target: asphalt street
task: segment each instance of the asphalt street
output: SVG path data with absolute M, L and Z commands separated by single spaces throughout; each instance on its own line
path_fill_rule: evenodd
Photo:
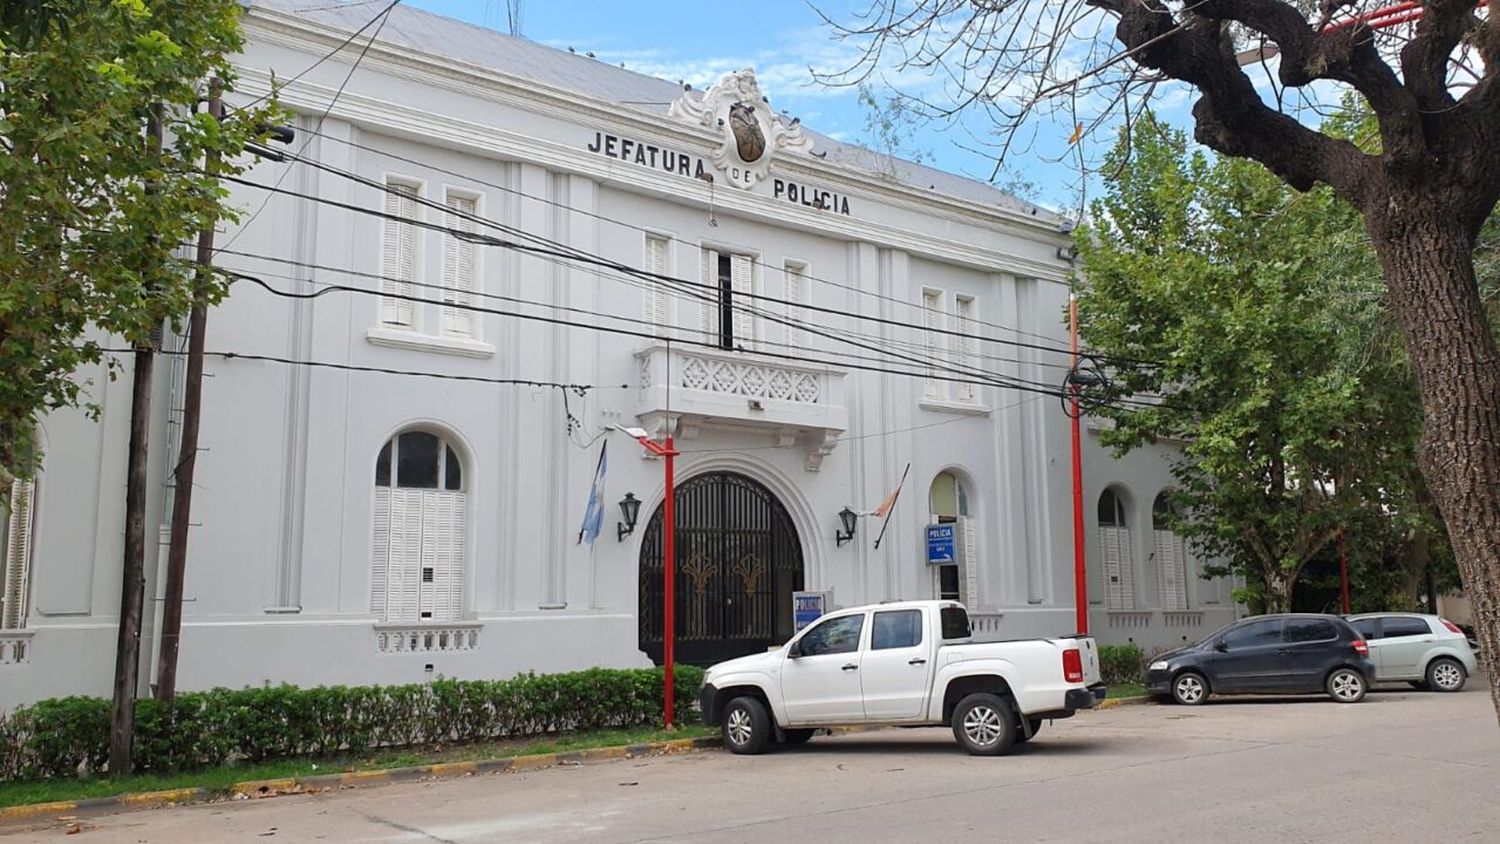
M 757 757 L 738 757 L 718 750 L 546 770 L 118 814 L 86 820 L 71 841 L 165 844 L 288 841 L 386 842 L 591 841 L 1110 841 L 1500 841 L 1500 731 L 1487 694 L 1477 681 L 1461 694 L 1378 691 L 1356 706 L 1319 699 L 1217 699 L 1204 707 L 1127 706 L 1046 725 L 1033 743 L 1003 758 L 972 758 L 961 753 L 943 729 L 892 730 L 816 738 L 804 747 Z M 63 825 L 53 822 L 13 831 L 6 841 L 54 841 L 67 834 Z

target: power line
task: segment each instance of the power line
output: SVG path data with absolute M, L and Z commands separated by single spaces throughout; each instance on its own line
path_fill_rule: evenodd
M 389 4 L 358 29 L 353 32 L 337 46 L 300 72 L 282 83 L 280 87 L 285 87 L 297 82 L 309 73 L 339 53 L 379 20 L 381 20 L 393 10 L 403 0 L 393 0 Z M 236 108 L 249 108 L 270 98 L 274 91 L 255 98 L 245 106 Z M 324 7 L 324 9 L 307 9 L 298 11 L 321 11 L 325 9 L 335 7 Z M 375 39 L 372 34 L 371 43 Z
M 456 238 L 481 245 L 495 246 L 525 252 L 540 257 L 550 256 L 661 282 L 677 288 L 714 288 L 710 285 L 644 271 L 525 232 L 519 232 L 509 227 L 476 215 L 462 213 L 424 198 L 401 194 L 407 198 L 449 214 L 485 224 L 550 246 L 532 246 L 365 207 L 226 175 L 226 179 L 244 185 L 304 199 L 354 212 L 448 234 Z M 973 382 L 1006 385 L 1027 384 L 1051 392 L 1055 389 L 1050 385 L 968 367 L 955 367 L 951 363 L 917 357 L 855 341 L 847 336 L 754 308 L 745 308 L 746 312 L 756 314 L 769 321 L 794 327 L 842 343 L 877 352 L 928 368 L 993 379 Z M 804 305 L 805 309 L 882 322 L 909 328 L 907 324 L 879 318 L 845 314 L 837 310 Z M 355 174 L 337 173 L 389 193 L 390 187 Z M 745 295 L 749 298 L 783 301 L 775 298 L 753 293 Z M 974 336 L 950 331 L 944 333 L 964 337 Z M 706 296 L 685 291 L 700 298 Z
M 366 145 L 313 131 L 319 137 L 483 185 L 569 211 L 651 235 L 658 234 L 647 228 L 479 178 Z M 947 312 L 869 290 L 850 284 L 812 275 L 803 275 L 805 279 L 928 313 L 950 316 Z M 750 293 L 753 298 L 790 305 L 794 307 L 884 324 L 909 328 L 910 324 L 899 320 L 847 312 L 766 295 Z M 950 336 L 972 337 L 981 341 L 1067 355 L 1072 355 L 1069 348 L 964 333 L 949 329 L 935 327 L 926 330 Z M 403 194 L 422 204 L 524 237 L 542 238 L 480 215 L 455 211 L 425 198 Z M 323 162 L 297 155 L 294 160 L 325 171 L 364 183 L 371 187 L 388 192 L 389 186 Z M 977 325 L 1051 341 L 1050 336 L 976 318 L 967 320 Z M 753 265 L 785 274 L 786 268 L 767 264 L 752 256 L 746 256 Z M 1155 362 L 1113 358 L 1119 362 L 1150 366 L 1160 365 Z M 657 275 L 663 280 L 692 284 L 698 283 Z
M 322 361 L 303 360 L 267 355 L 229 351 L 206 351 L 205 355 L 231 360 L 237 359 L 276 363 L 286 365 L 437 379 L 444 380 L 566 390 L 581 395 L 591 390 L 604 389 L 629 389 L 629 384 L 600 386 L 583 384 L 572 384 L 537 380 L 464 375 L 415 370 L 406 370 Z M 133 353 L 136 349 L 100 347 L 99 352 L 111 354 Z M 187 355 L 185 351 L 163 350 L 158 353 L 176 356 Z

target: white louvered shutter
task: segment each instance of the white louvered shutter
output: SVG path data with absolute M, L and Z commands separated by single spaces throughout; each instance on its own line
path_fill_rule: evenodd
M 387 618 L 391 621 L 406 623 L 419 621 L 419 609 L 424 520 L 423 516 L 424 490 L 392 489 L 391 544 L 391 558 L 388 574 Z
M 653 333 L 657 336 L 666 336 L 670 324 L 668 314 L 668 294 L 666 284 L 658 278 L 645 280 L 643 318 L 651 324 Z M 645 268 L 647 273 L 656 276 L 666 276 L 668 271 L 668 257 L 669 241 L 665 238 L 647 235 L 646 240 Z
M 1157 564 L 1159 587 L 1159 597 L 1161 608 L 1167 610 L 1187 610 L 1186 557 L 1183 540 L 1170 530 L 1154 530 L 1154 554 Z
M 700 332 L 704 342 L 717 343 L 719 339 L 718 304 L 720 300 L 719 283 L 717 271 L 718 261 L 718 253 L 710 249 L 704 248 L 701 253 L 701 276 L 704 285 L 701 289 L 703 296 L 699 303 L 700 323 Z
M 1129 529 L 1120 527 L 1101 527 L 1099 531 L 1103 562 L 1102 569 L 1104 577 L 1107 607 L 1112 610 L 1129 610 L 1134 608 L 1133 576 L 1131 556 L 1131 538 Z
M 756 326 L 758 321 L 751 310 L 757 306 L 753 298 L 753 264 L 750 256 L 734 255 L 731 259 L 731 282 L 733 313 L 732 328 L 736 347 L 753 348 L 756 335 Z
M 26 625 L 26 602 L 32 545 L 34 482 L 18 479 L 12 482 L 10 498 L 10 513 L 7 521 L 3 563 L 0 572 L 0 629 L 19 629 Z
M 930 361 L 937 361 L 940 357 L 938 332 L 940 328 L 942 308 L 941 294 L 935 291 L 923 291 L 924 356 Z M 942 383 L 936 379 L 937 369 L 935 363 L 930 362 L 925 366 L 926 376 L 924 384 L 924 398 L 935 399 L 941 397 Z
M 475 312 L 471 309 L 476 283 L 476 243 L 448 235 L 445 240 L 443 276 L 443 293 L 442 330 L 444 334 L 465 337 L 475 337 Z M 448 216 L 448 226 L 473 235 L 477 230 L 473 217 L 478 206 L 473 198 L 449 194 L 446 204 L 453 211 Z
M 802 306 L 807 303 L 806 271 L 804 267 L 793 264 L 786 264 L 784 268 L 784 283 L 785 317 L 789 323 L 797 323 L 807 321 L 808 313 Z M 785 328 L 785 339 L 787 346 L 793 349 L 805 346 L 805 332 L 789 324 Z
M 958 363 L 966 369 L 976 369 L 976 340 L 973 335 L 976 330 L 974 299 L 967 297 L 956 297 L 956 329 L 962 334 L 955 338 Z M 977 398 L 977 385 L 970 383 L 955 383 L 955 390 L 960 401 L 971 402 Z
M 978 608 L 979 593 L 977 572 L 980 564 L 979 556 L 977 552 L 977 532 L 974 520 L 967 517 L 959 517 L 957 525 L 957 534 L 959 558 L 961 566 L 961 576 L 960 581 L 962 592 L 959 600 L 972 611 Z
M 389 571 L 392 560 L 392 490 L 388 487 L 377 487 L 375 494 L 374 533 L 372 546 L 371 611 L 379 621 L 387 621 L 389 593 Z
M 465 494 L 458 492 L 438 492 L 430 494 L 431 512 L 427 520 L 434 530 L 426 538 L 424 568 L 431 568 L 431 581 L 424 584 L 424 609 L 431 611 L 430 621 L 453 621 L 461 618 L 463 607 L 463 591 L 465 520 Z
M 386 195 L 381 288 L 381 323 L 412 328 L 414 310 L 411 298 L 391 298 L 396 296 L 411 297 L 416 276 L 417 244 L 415 225 L 394 218 L 417 219 L 416 187 L 390 181 Z

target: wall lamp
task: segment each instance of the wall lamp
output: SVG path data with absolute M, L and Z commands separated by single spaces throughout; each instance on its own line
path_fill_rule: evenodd
M 633 533 L 636 526 L 641 501 L 628 491 L 625 496 L 619 503 L 620 510 L 624 521 L 617 524 L 617 541 L 622 541 L 627 536 Z
M 840 546 L 852 540 L 855 534 L 859 514 L 846 506 L 838 514 L 842 527 L 842 531 L 836 531 L 836 546 Z

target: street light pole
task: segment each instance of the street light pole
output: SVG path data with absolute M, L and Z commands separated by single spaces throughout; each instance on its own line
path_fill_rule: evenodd
M 675 610 L 675 457 L 679 454 L 675 449 L 672 435 L 668 432 L 660 443 L 650 437 L 645 430 L 638 428 L 626 428 L 616 424 L 615 428 L 635 438 L 650 454 L 664 458 L 665 496 L 663 507 L 664 604 L 663 619 L 664 698 L 664 727 L 673 729 L 675 696 L 674 692 Z
M 1081 470 L 1081 427 L 1080 384 L 1076 376 L 1079 364 L 1076 295 L 1070 292 L 1069 301 L 1071 371 L 1069 381 L 1071 430 L 1072 486 L 1074 545 L 1075 608 L 1078 633 L 1084 635 L 1089 632 L 1085 554 L 1082 475 Z

